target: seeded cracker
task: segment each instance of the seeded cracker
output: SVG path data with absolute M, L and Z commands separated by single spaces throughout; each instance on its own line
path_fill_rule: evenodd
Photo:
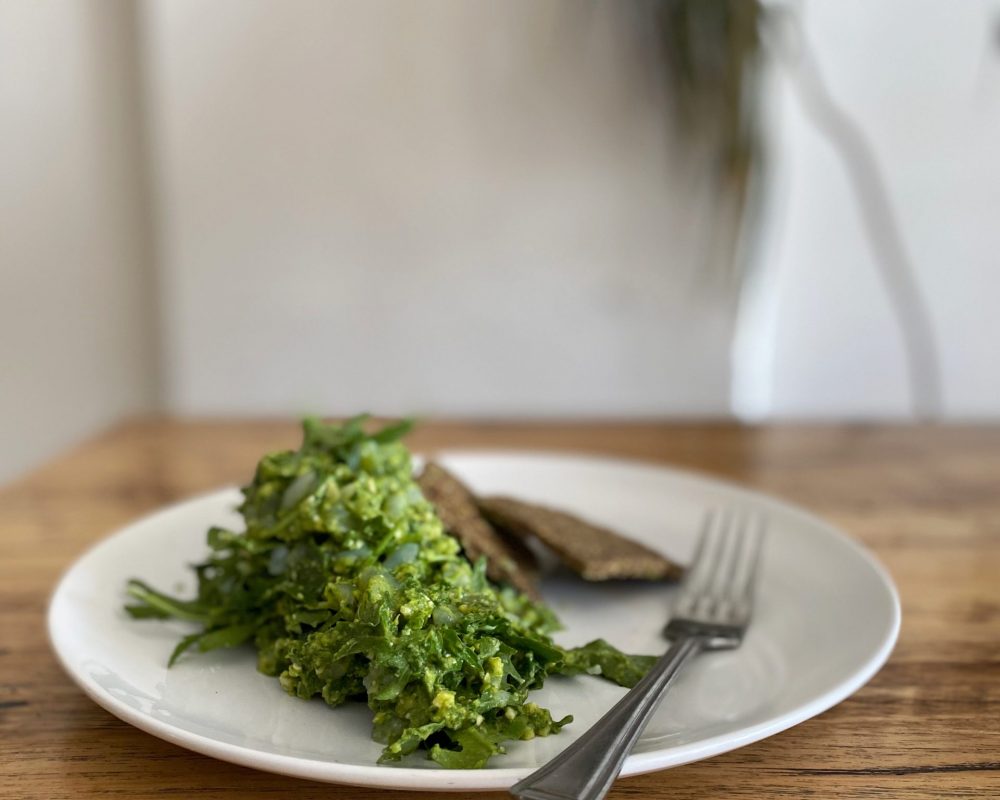
M 645 580 L 676 579 L 682 575 L 682 568 L 659 554 L 634 541 L 625 538 L 607 529 L 587 522 L 570 514 L 506 497 L 479 498 L 480 511 L 498 528 L 522 538 L 534 536 L 556 553 L 563 562 L 586 580 L 597 581 L 616 579 L 641 579 Z
M 434 505 L 447 531 L 460 542 L 469 560 L 475 562 L 481 555 L 486 557 L 488 577 L 496 582 L 509 584 L 535 599 L 539 596 L 535 584 L 537 576 L 537 563 L 529 549 L 516 538 L 503 536 L 481 515 L 472 492 L 454 476 L 438 464 L 430 461 L 416 480 L 426 499 Z

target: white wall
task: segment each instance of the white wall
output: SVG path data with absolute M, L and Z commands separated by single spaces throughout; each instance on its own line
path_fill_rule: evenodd
M 0 482 L 120 417 L 150 405 L 154 370 L 142 190 L 138 162 L 134 87 L 130 83 L 135 71 L 128 3 L 93 0 L 70 2 L 0 2 L 0 329 Z
M 620 6 L 523 2 L 263 2 L 154 0 L 145 6 L 162 229 L 167 403 L 181 413 L 351 412 L 363 409 L 471 414 L 723 414 L 728 402 L 729 299 L 702 262 L 710 214 L 690 187 L 669 138 L 663 107 L 637 63 L 635 35 Z
M 663 125 L 663 107 L 636 64 L 636 38 L 625 22 L 628 4 L 429 2 L 416 8 L 395 2 L 176 2 L 149 0 L 146 21 L 162 218 L 167 402 L 181 412 L 351 411 L 360 407 L 462 413 L 727 413 L 730 298 L 706 272 L 696 222 L 711 226 L 715 219 L 690 191 Z M 1000 415 L 1000 375 L 992 356 L 998 327 L 988 299 L 998 294 L 1000 81 L 990 2 L 805 2 L 801 7 L 806 44 L 833 96 L 870 140 L 932 318 L 944 381 L 944 414 L 950 418 Z M 912 412 L 903 341 L 839 156 L 806 116 L 788 65 L 770 69 L 768 208 L 735 367 L 734 408 L 745 417 L 906 417 Z
M 991 2 L 939 3 L 934 0 L 843 0 L 802 5 L 805 40 L 835 101 L 852 117 L 871 143 L 930 312 L 942 366 L 945 416 L 952 419 L 995 417 L 1000 413 L 1000 315 L 994 310 L 1000 290 L 1000 52 L 996 40 L 999 6 Z M 752 418 L 821 417 L 906 417 L 911 410 L 902 339 L 840 158 L 804 113 L 793 67 L 774 66 L 770 85 L 774 92 L 768 165 L 773 182 L 759 263 L 758 295 L 750 310 L 751 327 L 737 363 L 736 406 Z
M 703 261 L 715 217 L 691 181 L 697 170 L 672 147 L 657 89 L 642 69 L 625 3 L 531 2 L 252 2 L 6 0 L 0 9 L 0 481 L 122 416 L 163 402 L 170 412 L 220 414 L 377 411 L 488 414 L 728 414 L 732 371 L 735 410 L 748 418 L 904 417 L 910 412 L 902 343 L 841 162 L 805 115 L 788 68 L 771 70 L 769 204 L 735 359 L 730 365 L 731 299 L 722 279 Z M 1000 373 L 993 353 L 1000 331 L 993 300 L 1000 295 L 1000 81 L 995 2 L 841 1 L 802 4 L 806 40 L 834 96 L 870 139 L 930 308 L 942 361 L 947 418 L 1000 417 Z

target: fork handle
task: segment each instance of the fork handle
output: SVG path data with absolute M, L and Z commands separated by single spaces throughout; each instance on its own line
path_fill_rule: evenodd
M 704 639 L 697 635 L 681 635 L 643 678 L 595 724 L 561 753 L 510 789 L 511 795 L 528 800 L 599 800 L 605 796 L 618 775 L 626 758 L 674 679 L 687 660 L 702 649 Z

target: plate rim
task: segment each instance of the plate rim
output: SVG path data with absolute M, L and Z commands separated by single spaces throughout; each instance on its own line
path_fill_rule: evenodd
M 135 529 L 187 506 L 239 491 L 233 485 L 192 494 L 136 517 L 89 545 L 63 570 L 49 598 L 46 613 L 46 631 L 51 648 L 65 673 L 97 705 L 130 725 L 170 743 L 201 754 L 241 766 L 316 781 L 377 788 L 428 791 L 493 791 L 505 789 L 534 771 L 525 767 L 503 767 L 473 770 L 453 770 L 349 764 L 262 751 L 177 728 L 135 708 L 107 692 L 71 663 L 56 632 L 58 605 L 69 582 L 102 549 Z M 884 665 L 896 645 L 901 625 L 901 606 L 898 590 L 887 569 L 871 551 L 840 528 L 802 506 L 773 495 L 697 469 L 684 468 L 650 459 L 611 456 L 593 452 L 508 448 L 451 448 L 414 452 L 414 462 L 432 457 L 437 459 L 466 458 L 588 462 L 608 466 L 644 469 L 666 474 L 679 482 L 725 490 L 801 518 L 838 540 L 871 569 L 888 598 L 889 623 L 876 650 L 847 677 L 822 694 L 785 713 L 736 732 L 724 733 L 676 747 L 629 755 L 619 776 L 623 777 L 644 774 L 698 761 L 740 748 L 789 729 L 837 705 L 863 687 Z

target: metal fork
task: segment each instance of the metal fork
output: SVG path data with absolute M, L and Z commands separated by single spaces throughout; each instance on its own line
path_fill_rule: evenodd
M 606 795 L 627 757 L 679 670 L 691 657 L 703 651 L 731 649 L 739 646 L 750 620 L 760 552 L 765 530 L 762 518 L 732 509 L 707 514 L 695 556 L 676 597 L 665 633 L 672 643 L 667 652 L 653 667 L 610 711 L 559 755 L 511 788 L 510 794 L 528 800 L 598 800 Z

